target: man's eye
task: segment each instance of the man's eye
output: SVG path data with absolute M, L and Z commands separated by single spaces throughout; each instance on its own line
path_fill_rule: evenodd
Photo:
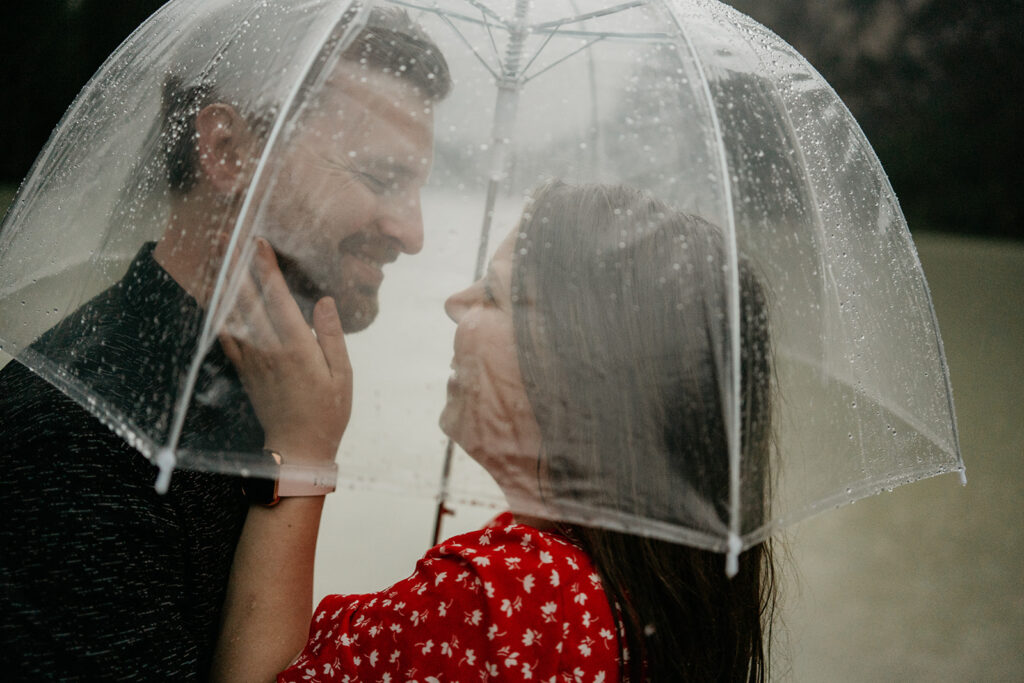
M 363 172 L 359 174 L 365 184 L 375 193 L 383 193 L 391 189 L 392 183 L 381 178 L 373 174 Z

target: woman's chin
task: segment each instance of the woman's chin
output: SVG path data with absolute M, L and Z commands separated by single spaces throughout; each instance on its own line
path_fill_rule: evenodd
M 439 426 L 445 435 L 457 443 L 458 443 L 456 429 L 457 421 L 455 415 L 455 411 L 449 399 L 439 417 Z

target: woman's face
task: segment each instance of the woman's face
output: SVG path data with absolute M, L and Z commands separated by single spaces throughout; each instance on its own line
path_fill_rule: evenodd
M 486 276 L 465 290 L 451 296 L 446 303 L 446 312 L 457 325 L 454 342 L 453 373 L 448 383 L 447 402 L 440 420 L 442 429 L 492 475 L 508 496 L 517 492 L 521 494 L 536 489 L 536 462 L 540 447 L 540 432 L 522 382 L 515 342 L 511 288 L 515 234 L 513 230 L 494 253 Z

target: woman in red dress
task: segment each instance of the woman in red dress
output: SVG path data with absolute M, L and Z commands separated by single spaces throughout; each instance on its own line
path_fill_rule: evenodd
M 519 224 L 498 247 L 485 278 L 447 300 L 446 311 L 457 324 L 452 378 L 440 424 L 446 433 L 489 472 L 502 489 L 512 509 L 482 530 L 452 538 L 427 552 L 410 577 L 373 595 L 330 595 L 311 611 L 312 563 L 323 498 L 288 498 L 272 509 L 253 507 L 236 554 L 215 674 L 222 679 L 269 680 L 285 665 L 279 681 L 526 681 L 765 681 L 775 593 L 772 560 L 767 542 L 742 552 L 736 576 L 727 578 L 721 553 L 584 524 L 583 507 L 599 506 L 628 518 L 658 515 L 660 506 L 678 505 L 694 527 L 716 531 L 727 516 L 728 459 L 716 346 L 725 300 L 725 252 L 718 229 L 696 217 L 673 211 L 643 192 L 622 186 L 569 186 L 556 181 L 536 191 Z M 314 310 L 315 339 L 291 300 L 268 245 L 259 245 L 258 278 L 237 312 L 251 342 L 224 334 L 221 344 L 239 370 L 267 433 L 267 446 L 291 459 L 331 460 L 347 423 L 351 401 L 351 372 L 334 304 L 325 298 Z M 748 264 L 740 258 L 742 478 L 759 485 L 765 496 L 750 507 L 755 526 L 767 508 L 771 370 L 765 292 Z

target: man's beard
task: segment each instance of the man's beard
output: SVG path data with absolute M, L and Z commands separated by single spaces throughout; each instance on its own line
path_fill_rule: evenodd
M 346 277 L 340 256 L 326 264 L 321 260 L 315 274 L 307 264 L 275 248 L 279 267 L 291 294 L 307 322 L 311 324 L 315 305 L 323 296 L 332 296 L 343 328 L 346 333 L 361 331 L 373 322 L 379 310 L 378 287 L 349 281 Z M 337 249 L 338 254 L 372 253 L 382 265 L 396 259 L 398 252 L 385 240 L 378 240 L 358 232 L 344 239 Z

